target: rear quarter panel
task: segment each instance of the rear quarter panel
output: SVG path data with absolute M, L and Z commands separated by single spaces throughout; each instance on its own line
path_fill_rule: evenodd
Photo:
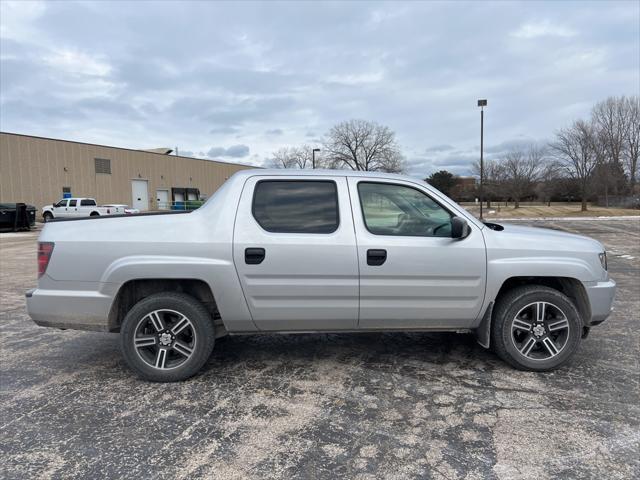
M 225 326 L 230 331 L 253 331 L 255 327 L 252 321 L 233 265 L 232 254 L 233 217 L 236 205 L 231 202 L 230 208 L 221 208 L 221 203 L 225 203 L 225 199 L 218 196 L 218 200 L 192 213 L 173 215 L 136 216 L 64 222 L 46 223 L 39 240 L 55 242 L 55 247 L 46 275 L 39 281 L 39 288 L 56 291 L 72 285 L 91 286 L 90 290 L 109 297 L 110 303 L 121 286 L 129 280 L 159 278 L 180 278 L 201 280 L 207 283 L 212 290 Z M 105 322 L 109 312 L 104 312 Z

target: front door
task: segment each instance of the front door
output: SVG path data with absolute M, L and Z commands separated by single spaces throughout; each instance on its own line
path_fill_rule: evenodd
M 356 227 L 360 273 L 360 328 L 447 328 L 468 328 L 479 314 L 484 296 L 486 272 L 486 258 L 484 241 L 480 228 L 470 223 L 471 233 L 464 239 L 451 239 L 451 219 L 454 213 L 436 201 L 420 186 L 411 182 L 378 180 L 374 181 L 349 177 L 349 183 Z
M 147 211 L 149 208 L 149 200 L 147 180 L 139 180 L 135 179 L 137 180 L 132 180 L 132 207 L 140 210 L 141 211 Z
M 358 309 L 358 272 L 357 253 L 346 179 L 342 177 L 283 177 L 255 176 L 249 178 L 245 184 L 237 211 L 234 235 L 233 255 L 235 264 L 254 323 L 262 330 L 293 330 L 297 331 L 353 329 L 357 327 Z
M 63 199 L 54 205 L 52 209 L 55 218 L 66 218 L 71 215 L 68 207 L 69 199 Z

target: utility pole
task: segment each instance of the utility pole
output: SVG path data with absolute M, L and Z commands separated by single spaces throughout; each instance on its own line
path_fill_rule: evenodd
M 476 103 L 481 109 L 481 124 L 480 155 L 480 187 L 479 191 L 480 209 L 480 220 L 483 220 L 483 192 L 484 176 L 483 153 L 483 124 L 484 114 L 483 110 L 484 106 L 487 106 L 487 99 L 481 99 Z
M 312 168 L 315 169 L 316 167 L 315 158 L 316 152 L 320 152 L 320 149 L 318 148 L 314 148 L 312 151 Z

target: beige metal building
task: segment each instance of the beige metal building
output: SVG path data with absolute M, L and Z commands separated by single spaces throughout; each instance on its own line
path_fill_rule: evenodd
M 144 211 L 169 208 L 172 202 L 192 200 L 211 195 L 236 171 L 252 167 L 244 165 L 151 152 L 9 133 L 0 132 L 0 202 L 24 202 L 35 206 L 40 210 L 42 206 L 56 202 L 66 194 L 78 197 L 93 197 L 100 204 L 127 204 Z

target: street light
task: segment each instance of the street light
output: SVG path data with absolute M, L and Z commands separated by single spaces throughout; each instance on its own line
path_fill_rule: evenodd
M 314 148 L 312 151 L 312 167 L 313 169 L 317 168 L 314 166 L 316 165 L 315 160 L 315 156 L 316 152 L 320 152 L 320 149 L 318 148 Z
M 487 99 L 479 99 L 477 102 L 477 106 L 481 108 L 481 134 L 480 157 L 480 189 L 479 193 L 480 207 L 480 220 L 484 219 L 483 218 L 483 185 L 484 177 L 483 154 L 483 122 L 484 114 L 483 109 L 487 104 Z

